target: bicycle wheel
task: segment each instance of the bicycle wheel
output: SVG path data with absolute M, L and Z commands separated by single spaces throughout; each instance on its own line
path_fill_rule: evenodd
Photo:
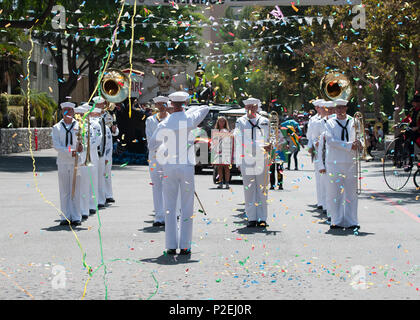
M 420 189 L 420 169 L 416 169 L 418 170 L 416 171 L 413 177 L 414 183 L 418 191 L 419 189 L 420 191 L 419 187 Z
M 400 191 L 406 185 L 410 178 L 412 169 L 412 165 L 409 165 L 410 155 L 408 143 L 402 137 L 398 137 L 390 143 L 388 147 L 385 152 L 384 158 L 382 159 L 383 163 L 383 172 L 384 178 L 386 183 L 389 188 L 395 191 Z

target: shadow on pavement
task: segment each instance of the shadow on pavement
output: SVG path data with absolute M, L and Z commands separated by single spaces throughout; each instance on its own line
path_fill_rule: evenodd
M 354 234 L 356 233 L 351 229 L 329 229 L 325 234 L 335 235 L 336 236 L 353 236 L 358 237 L 362 236 L 375 235 L 375 233 L 371 233 L 358 231 L 358 234 Z
M 67 225 L 56 225 L 47 228 L 43 228 L 40 230 L 47 231 L 55 232 L 58 231 L 71 231 L 70 227 Z M 85 231 L 89 229 L 85 228 L 84 228 L 80 226 L 72 226 L 72 229 L 75 231 Z
M 164 254 L 156 258 L 151 258 L 141 259 L 140 261 L 148 263 L 153 263 L 161 265 L 174 265 L 190 263 L 196 263 L 200 261 L 198 260 L 191 260 L 191 255 L 185 255 L 187 256 L 181 255 L 166 255 Z
M 142 229 L 138 229 L 138 231 L 141 231 L 147 233 L 155 233 L 164 232 L 165 230 L 165 228 L 163 227 L 156 227 L 150 226 L 152 227 L 146 227 Z
M 232 231 L 232 233 L 245 234 L 255 234 L 259 233 L 267 235 L 277 235 L 278 232 L 282 232 L 280 231 L 272 230 L 268 230 L 265 228 L 260 228 L 256 227 L 254 228 L 242 227 L 244 228 L 239 228 Z
M 0 156 L 0 171 L 7 172 L 33 172 L 33 165 L 32 160 L 30 155 L 4 155 Z M 56 157 L 42 156 L 43 157 L 34 156 L 36 168 L 36 172 L 40 172 L 57 171 Z
M 393 205 L 397 204 L 401 205 L 414 203 L 418 203 L 418 199 L 417 201 L 416 198 L 420 193 L 414 189 L 406 192 L 397 191 L 383 192 L 363 192 L 359 195 L 359 199 L 366 199 L 372 201 L 387 202 L 392 201 L 396 203 L 389 203 L 389 205 Z

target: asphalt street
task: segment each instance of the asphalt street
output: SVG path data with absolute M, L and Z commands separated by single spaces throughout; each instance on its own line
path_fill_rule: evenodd
M 161 299 L 216 299 L 239 300 L 270 299 L 361 299 L 420 299 L 420 193 L 415 190 L 412 180 L 400 193 L 388 189 L 382 176 L 380 160 L 363 164 L 363 191 L 359 198 L 359 220 L 361 227 L 357 234 L 350 230 L 330 230 L 323 217 L 314 205 L 316 199 L 313 166 L 305 149 L 299 155 L 299 171 L 285 171 L 285 190 L 269 191 L 269 216 L 267 229 L 250 229 L 245 227 L 243 187 L 239 178 L 235 177 L 230 190 L 220 190 L 213 186 L 211 172 L 195 176 L 196 190 L 207 212 L 207 217 L 195 207 L 192 253 L 190 257 L 164 255 L 164 229 L 152 227 L 153 215 L 152 188 L 147 166 L 113 166 L 114 204 L 94 215 L 72 232 L 68 226 L 59 226 L 59 193 L 54 149 L 35 152 L 35 175 L 29 153 L 15 154 L 0 157 L 0 299 Z

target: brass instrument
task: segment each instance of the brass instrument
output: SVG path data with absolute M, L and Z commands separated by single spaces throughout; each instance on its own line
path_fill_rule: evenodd
M 265 175 L 264 179 L 266 190 L 267 193 L 268 191 L 268 173 L 272 164 L 275 162 L 276 155 L 275 152 L 278 146 L 279 134 L 279 126 L 280 122 L 278 113 L 276 111 L 272 111 L 269 116 L 269 141 L 270 151 L 268 155 L 268 162 L 265 169 Z
M 280 122 L 278 113 L 276 111 L 272 111 L 270 114 L 269 118 L 270 124 L 270 134 L 269 141 L 270 143 L 273 147 L 271 153 L 271 162 L 272 164 L 275 160 L 275 150 L 277 147 L 278 142 L 279 138 L 279 128 Z
M 368 161 L 372 159 L 367 153 L 367 147 L 365 129 L 363 115 L 361 112 L 356 112 L 354 115 L 354 125 L 356 133 L 356 140 L 360 140 L 361 137 L 364 141 L 362 155 L 360 155 L 360 153 L 359 149 L 356 150 L 357 172 L 358 186 L 357 190 L 357 194 L 361 194 L 361 178 L 362 180 L 361 172 L 361 160 L 363 160 Z
M 75 195 L 76 183 L 77 179 L 78 163 L 79 158 L 77 150 L 77 148 L 80 142 L 81 136 L 80 130 L 80 126 L 79 124 L 79 129 L 77 133 L 76 151 L 75 154 L 75 160 L 73 174 L 72 184 L 72 188 L 71 199 L 73 200 Z
M 111 103 L 119 103 L 127 99 L 129 92 L 129 80 L 128 76 L 121 71 L 117 69 L 108 69 L 103 77 L 101 83 L 101 87 L 103 94 L 104 99 Z
M 324 76 L 321 80 L 320 85 L 320 89 L 323 96 L 328 100 L 333 101 L 339 99 L 349 100 L 351 96 L 352 92 L 351 83 L 347 77 L 341 73 L 337 72 L 331 72 Z
M 91 135 L 90 131 L 91 131 L 89 115 L 88 115 L 86 119 L 88 123 L 87 134 L 87 135 L 85 133 L 85 137 L 87 136 L 87 142 L 86 159 L 84 165 L 85 166 L 89 166 L 90 162 L 91 164 L 90 151 L 90 143 Z

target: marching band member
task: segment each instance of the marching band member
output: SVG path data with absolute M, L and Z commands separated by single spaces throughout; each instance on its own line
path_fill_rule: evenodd
M 174 109 L 172 114 L 159 123 L 158 127 L 148 143 L 151 151 L 155 150 L 159 147 L 157 155 L 158 162 L 163 166 L 164 177 L 163 186 L 165 209 L 165 233 L 167 254 L 176 254 L 176 249 L 181 249 L 180 254 L 185 255 L 191 254 L 192 230 L 193 224 L 194 188 L 194 176 L 195 156 L 193 138 L 190 132 L 197 127 L 209 112 L 209 107 L 202 107 L 195 111 L 187 114 L 183 111 L 189 97 L 188 93 L 182 91 L 173 93 L 168 96 Z M 178 227 L 176 209 L 177 199 L 179 191 L 181 195 L 181 215 L 179 221 L 179 232 Z
M 99 118 L 102 110 L 98 108 L 94 108 L 89 114 L 89 119 L 91 127 L 91 142 L 90 153 L 91 165 L 87 167 L 89 175 L 89 189 L 89 211 L 90 215 L 95 214 L 97 209 L 98 203 L 98 172 L 99 160 L 98 149 L 101 143 L 102 139 L 101 127 L 99 123 Z M 85 107 L 90 110 L 91 108 L 88 104 L 84 104 Z
M 70 223 L 73 225 L 81 225 L 81 214 L 78 208 L 79 206 L 77 202 L 80 200 L 76 197 L 72 198 L 73 179 L 76 153 L 84 151 L 81 143 L 79 143 L 76 135 L 79 129 L 77 121 L 73 119 L 75 104 L 68 102 L 61 103 L 63 119 L 53 126 L 52 135 L 53 146 L 58 151 L 57 160 L 59 184 L 60 202 L 61 211 L 65 215 L 61 217 L 60 225 L 66 225 Z M 77 187 L 77 183 L 80 183 L 79 178 L 76 182 L 76 189 Z
M 113 135 L 112 131 L 113 121 L 113 117 L 106 111 L 103 116 L 105 121 L 106 136 L 105 155 L 104 154 L 105 160 L 105 170 L 104 174 L 105 178 L 104 183 L 104 189 L 105 203 L 107 204 L 116 202 L 113 198 L 112 183 L 112 165 L 113 143 Z
M 336 118 L 329 119 L 326 123 L 325 137 L 326 149 L 325 167 L 321 162 L 321 172 L 327 175 L 328 180 L 326 191 L 326 202 L 328 214 L 332 215 L 330 229 L 341 228 L 360 229 L 357 213 L 358 206 L 357 185 L 357 168 L 356 149 L 361 151 L 363 147 L 361 141 L 356 140 L 356 132 L 353 118 L 347 115 L 347 105 L 348 101 L 340 99 L 334 101 L 336 112 Z M 324 139 L 321 139 L 321 148 Z
M 311 149 L 310 153 L 313 155 L 313 159 L 315 175 L 316 187 L 317 199 L 317 203 L 318 209 L 322 210 L 326 212 L 326 203 L 324 203 L 324 198 L 322 192 L 321 179 L 319 170 L 322 168 L 320 167 L 322 160 L 322 149 L 319 148 L 319 143 L 321 135 L 325 129 L 325 125 L 324 118 L 326 114 L 326 108 L 324 108 L 326 101 L 322 99 L 320 99 L 313 102 L 314 106 L 316 107 L 317 113 L 317 118 L 312 121 L 311 126 L 310 133 Z
M 245 202 L 245 211 L 248 218 L 247 227 L 266 227 L 267 211 L 267 193 L 266 186 L 269 181 L 265 181 L 268 170 L 268 159 L 267 155 L 268 151 L 269 131 L 269 120 L 257 113 L 261 104 L 259 99 L 249 98 L 243 102 L 248 113 L 237 120 L 234 132 L 235 142 L 235 154 L 236 164 L 240 169 L 243 179 Z
M 107 127 L 105 121 L 104 114 L 105 114 L 104 110 L 106 103 L 105 99 L 98 96 L 93 99 L 96 107 L 97 108 L 101 109 L 101 113 L 99 119 L 98 117 L 98 122 L 100 126 L 101 130 L 102 141 L 98 148 L 99 161 L 98 162 L 98 188 L 99 189 L 95 190 L 98 203 L 98 209 L 104 208 L 106 203 L 105 190 L 105 177 L 106 159 L 105 155 L 107 143 L 107 140 L 109 136 L 107 133 Z
M 159 96 L 153 99 L 155 105 L 159 112 L 152 116 L 146 119 L 146 138 L 148 143 L 149 153 L 148 157 L 149 167 L 149 171 L 152 182 L 153 199 L 155 212 L 155 219 L 153 226 L 157 227 L 165 225 L 164 200 L 162 183 L 163 181 L 163 167 L 158 162 L 156 158 L 157 150 L 150 150 L 150 141 L 160 122 L 164 120 L 169 115 L 166 109 L 169 101 L 169 97 Z
M 84 131 L 81 137 L 81 142 L 83 146 L 83 151 L 79 155 L 78 172 L 77 170 L 78 178 L 80 182 L 76 191 L 76 194 L 79 200 L 77 208 L 81 215 L 83 220 L 88 219 L 89 215 L 89 178 L 87 168 L 84 164 L 86 160 L 87 152 L 87 144 L 86 142 L 88 137 L 87 128 L 87 123 L 88 119 L 85 119 L 84 124 Z M 83 129 L 83 121 L 82 117 L 88 110 L 84 106 L 80 106 L 74 109 L 75 115 L 75 119 L 78 123 L 80 128 Z

